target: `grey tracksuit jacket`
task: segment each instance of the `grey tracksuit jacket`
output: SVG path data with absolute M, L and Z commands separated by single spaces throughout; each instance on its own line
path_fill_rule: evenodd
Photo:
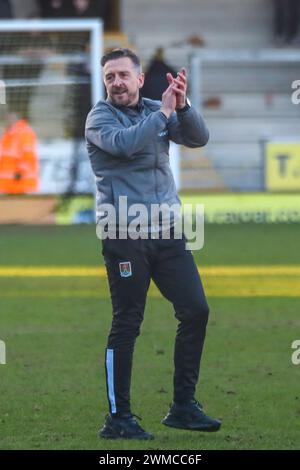
M 193 106 L 182 112 L 174 112 L 168 120 L 160 110 L 161 102 L 148 99 L 141 98 L 137 107 L 133 108 L 113 105 L 110 101 L 99 101 L 92 109 L 88 115 L 86 123 L 86 144 L 92 168 L 96 178 L 97 194 L 97 223 L 103 215 L 100 205 L 108 203 L 114 205 L 117 213 L 119 196 L 127 196 L 128 207 L 133 204 L 142 203 L 150 210 L 150 204 L 180 204 L 169 162 L 169 140 L 191 148 L 204 146 L 208 140 L 209 134 L 203 119 Z

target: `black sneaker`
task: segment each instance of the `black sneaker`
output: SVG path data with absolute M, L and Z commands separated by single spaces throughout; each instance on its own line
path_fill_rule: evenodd
M 166 417 L 162 420 L 162 424 L 168 426 L 182 429 L 195 430 L 207 432 L 214 432 L 219 430 L 221 426 L 221 421 L 210 417 L 205 414 L 200 403 L 195 400 L 191 400 L 185 404 L 178 404 L 174 403 L 171 407 Z
M 110 439 L 116 439 L 120 438 L 125 439 L 130 439 L 149 440 L 154 438 L 153 434 L 144 431 L 135 418 L 135 416 L 129 413 L 130 414 L 125 414 L 120 417 L 112 417 L 111 415 L 107 415 L 106 420 L 104 426 L 100 429 L 99 434 L 100 437 Z

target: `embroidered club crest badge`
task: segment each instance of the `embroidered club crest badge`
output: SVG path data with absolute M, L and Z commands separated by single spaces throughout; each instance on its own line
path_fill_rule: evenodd
M 130 261 L 126 261 L 128 262 L 120 262 L 119 265 L 120 273 L 121 277 L 127 277 L 132 276 L 132 272 L 131 265 Z

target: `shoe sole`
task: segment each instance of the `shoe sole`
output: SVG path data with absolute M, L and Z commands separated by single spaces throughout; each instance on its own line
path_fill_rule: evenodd
M 101 430 L 98 434 L 100 438 L 107 439 L 121 439 L 140 440 L 153 440 L 154 438 L 154 436 L 144 437 L 140 437 L 134 436 L 136 437 L 118 435 L 106 432 L 101 432 Z
M 203 428 L 198 426 L 196 427 L 188 423 L 180 423 L 168 420 L 162 420 L 161 423 L 166 426 L 174 428 L 188 430 L 192 431 L 211 432 L 216 432 L 220 429 L 221 425 L 221 423 L 212 427 L 207 427 Z

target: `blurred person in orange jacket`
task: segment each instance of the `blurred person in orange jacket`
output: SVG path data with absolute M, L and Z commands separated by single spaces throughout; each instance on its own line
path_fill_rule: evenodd
M 16 113 L 11 112 L 6 115 L 6 128 L 0 139 L 0 193 L 9 194 L 15 194 L 28 193 L 37 191 L 39 183 L 38 169 L 37 140 L 36 134 L 25 119 L 21 119 Z

